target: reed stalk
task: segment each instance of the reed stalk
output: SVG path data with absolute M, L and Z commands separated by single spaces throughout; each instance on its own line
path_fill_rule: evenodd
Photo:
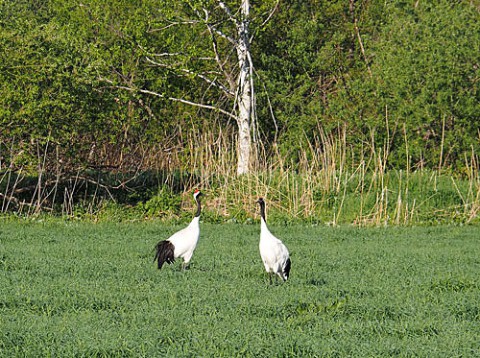
M 196 186 L 207 194 L 204 200 L 205 211 L 216 220 L 232 220 L 243 222 L 258 217 L 255 201 L 259 196 L 265 197 L 269 204 L 269 215 L 273 220 L 290 221 L 305 221 L 335 225 L 346 223 L 363 226 L 410 225 L 421 222 L 443 222 L 451 219 L 469 223 L 478 221 L 480 202 L 479 156 L 473 151 L 465 157 L 463 176 L 446 175 L 442 170 L 411 169 L 407 137 L 404 130 L 406 164 L 404 168 L 393 170 L 389 168 L 391 138 L 388 134 L 383 145 L 377 147 L 376 133 L 373 129 L 362 153 L 355 152 L 349 145 L 346 126 L 334 132 L 327 132 L 319 125 L 310 140 L 305 136 L 303 149 L 298 154 L 299 161 L 292 164 L 288 154 L 282 154 L 275 142 L 269 148 L 258 138 L 254 148 L 255 158 L 251 174 L 236 176 L 235 131 L 220 125 L 215 128 L 206 128 L 192 122 L 191 132 L 165 135 L 166 140 L 151 147 L 139 146 L 117 157 L 110 154 L 107 146 L 92 146 L 89 157 L 96 158 L 105 157 L 106 166 L 115 170 L 95 171 L 97 177 L 92 177 L 87 166 L 67 166 L 60 164 L 64 156 L 60 148 L 52 143 L 36 147 L 36 173 L 11 168 L 16 157 L 13 148 L 6 156 L 10 161 L 0 160 L 0 191 L 2 212 L 16 211 L 31 215 L 47 210 L 60 210 L 62 215 L 74 218 L 80 204 L 89 215 L 97 214 L 105 202 L 118 200 L 116 193 L 134 193 L 143 186 L 131 184 L 140 176 L 150 172 L 158 187 L 167 186 L 182 196 L 182 210 L 187 212 L 192 205 L 190 194 Z M 34 173 L 37 183 L 30 189 L 27 180 Z M 140 158 L 135 166 L 133 157 Z M 114 181 L 108 184 L 107 176 Z

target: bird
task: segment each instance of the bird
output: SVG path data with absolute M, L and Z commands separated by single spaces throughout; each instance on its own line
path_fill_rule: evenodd
M 193 195 L 197 205 L 197 210 L 194 217 L 188 226 L 175 233 L 166 240 L 158 242 L 155 248 L 156 252 L 154 261 L 157 261 L 158 269 L 161 269 L 164 263 L 171 264 L 179 257 L 183 258 L 182 268 L 183 270 L 187 269 L 199 239 L 200 233 L 199 221 L 201 212 L 201 204 L 199 199 L 202 194 L 197 188 Z
M 270 284 L 272 284 L 272 275 L 276 274 L 285 282 L 289 278 L 291 266 L 291 261 L 288 249 L 283 243 L 283 242 L 274 236 L 269 230 L 266 223 L 265 214 L 265 203 L 264 199 L 260 197 L 257 202 L 260 206 L 261 224 L 260 238 L 259 247 L 260 253 L 265 269 L 269 276 Z

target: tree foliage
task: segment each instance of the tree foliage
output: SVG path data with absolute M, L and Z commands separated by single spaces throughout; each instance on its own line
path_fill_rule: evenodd
M 480 96 L 478 87 L 480 67 L 480 3 L 476 1 L 316 1 L 285 1 L 252 2 L 252 27 L 255 40 L 251 48 L 256 76 L 258 131 L 266 149 L 277 147 L 294 167 L 301 151 L 318 136 L 344 131 L 348 145 L 356 155 L 381 149 L 387 153 L 389 166 L 400 168 L 410 166 L 460 168 L 466 152 L 480 151 Z M 214 13 L 219 5 L 217 1 L 144 1 L 137 3 L 119 0 L 49 1 L 7 1 L 0 3 L 0 78 L 2 95 L 0 99 L 0 142 L 3 160 L 21 165 L 35 163 L 39 148 L 56 148 L 56 157 L 66 163 L 87 166 L 122 164 L 120 158 L 128 158 L 128 164 L 150 167 L 152 162 L 143 160 L 147 154 L 154 158 L 155 148 L 176 146 L 186 153 L 193 150 L 183 144 L 193 127 L 206 131 L 230 130 L 231 122 L 228 116 L 170 101 L 168 97 L 198 100 L 228 110 L 226 95 L 200 77 L 214 74 L 219 69 L 211 64 L 212 50 L 209 33 L 193 15 L 203 7 Z M 119 85 L 153 89 L 160 95 L 153 97 L 143 93 L 118 90 Z M 232 24 L 218 16 L 214 25 L 226 32 Z M 222 58 L 231 59 L 234 54 L 220 45 Z M 225 61 L 226 72 L 235 73 L 234 61 Z M 238 1 L 225 1 L 236 10 Z M 229 87 L 228 78 L 222 85 Z

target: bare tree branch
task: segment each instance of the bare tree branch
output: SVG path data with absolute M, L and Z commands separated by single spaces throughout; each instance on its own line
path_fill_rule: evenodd
M 230 10 L 223 1 L 218 1 L 220 8 L 226 13 L 230 20 L 234 23 L 237 28 L 238 26 L 239 28 L 240 24 L 237 19 L 233 16 Z
M 188 54 L 181 52 L 174 52 L 154 53 L 150 52 L 142 46 L 141 45 L 137 45 L 139 49 L 143 51 L 148 55 L 153 57 L 157 57 L 170 58 L 178 56 L 187 56 Z M 191 57 L 192 59 L 204 61 L 213 61 L 216 59 L 213 57 Z
M 212 41 L 212 45 L 215 56 L 215 60 L 216 60 L 218 66 L 229 84 L 230 88 L 231 89 L 235 87 L 235 83 L 232 77 L 226 70 L 220 58 L 220 55 L 218 49 L 218 45 L 215 36 L 214 30 L 206 23 L 207 28 L 211 36 Z
M 225 39 L 229 42 L 235 46 L 236 42 L 235 39 L 227 35 L 221 31 L 216 28 L 213 24 L 209 23 L 209 15 L 208 11 L 204 7 L 203 11 L 206 17 L 202 17 L 199 11 L 195 9 L 194 10 L 195 13 L 203 23 L 205 23 L 211 30 L 221 37 Z
M 134 88 L 132 87 L 115 85 L 111 80 L 103 78 L 99 79 L 105 82 L 110 83 L 112 88 L 120 89 L 125 90 L 132 92 L 136 92 L 150 95 L 176 102 L 182 103 L 196 107 L 217 111 L 233 119 L 237 120 L 237 116 L 218 107 L 211 105 L 207 105 L 190 101 L 180 98 L 165 96 L 157 92 L 144 89 Z
M 203 80 L 210 85 L 216 87 L 220 89 L 226 94 L 230 96 L 234 96 L 234 92 L 219 82 L 218 83 L 217 78 L 211 79 L 202 74 L 200 74 L 184 68 L 180 69 L 177 69 L 167 64 L 164 64 L 154 61 L 148 57 L 146 57 L 146 60 L 150 63 L 157 66 L 162 67 L 168 68 L 185 73 L 189 75 L 192 75 L 199 78 Z
M 174 21 L 176 22 L 170 21 L 170 24 L 160 28 L 152 29 L 148 30 L 148 33 L 151 33 L 163 31 L 171 27 L 181 25 L 193 24 L 197 24 L 200 22 L 197 20 L 185 20 L 181 21 Z
M 365 50 L 358 25 L 357 19 L 355 17 L 354 26 L 355 32 L 359 43 L 362 55 L 364 59 L 365 64 L 366 64 L 369 75 L 372 77 L 372 72 L 370 67 L 368 61 L 365 51 Z
M 277 0 L 277 1 L 274 7 L 268 16 L 262 23 L 260 26 L 261 27 L 265 26 L 270 20 L 271 19 L 278 8 L 280 0 Z
M 178 52 L 176 53 L 170 53 L 166 52 L 168 53 L 149 53 L 150 56 L 161 57 L 173 57 L 185 55 L 186 54 Z M 145 49 L 141 48 L 143 50 L 146 52 L 148 52 Z

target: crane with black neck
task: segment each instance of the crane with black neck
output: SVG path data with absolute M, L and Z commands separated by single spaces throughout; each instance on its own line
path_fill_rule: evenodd
M 164 263 L 173 264 L 178 257 L 183 258 L 182 269 L 187 269 L 199 239 L 200 233 L 199 223 L 201 211 L 201 206 L 200 197 L 202 194 L 197 188 L 193 195 L 195 201 L 197 205 L 197 209 L 194 217 L 188 226 L 177 232 L 167 239 L 159 242 L 155 247 L 156 253 L 154 261 L 157 261 L 158 269 L 161 269 Z
M 266 271 L 269 275 L 270 283 L 272 283 L 272 275 L 276 274 L 279 277 L 285 282 L 289 277 L 291 266 L 291 261 L 288 249 L 283 243 L 283 242 L 274 236 L 267 227 L 265 216 L 265 202 L 263 198 L 259 198 L 257 202 L 260 206 L 261 223 L 259 249 L 261 257 Z

